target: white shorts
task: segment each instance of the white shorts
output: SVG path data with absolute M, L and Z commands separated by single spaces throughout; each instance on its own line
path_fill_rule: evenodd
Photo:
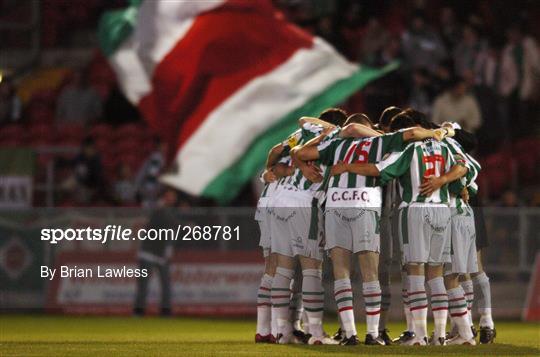
M 409 263 L 433 263 L 438 264 L 451 262 L 450 252 L 451 216 L 450 210 L 446 205 L 426 204 L 414 204 L 400 209 L 399 214 L 399 228 L 402 247 L 402 260 L 404 264 Z
M 453 273 L 465 274 L 466 273 L 474 273 L 478 272 L 478 267 L 476 245 L 476 240 L 474 214 L 471 208 L 463 214 L 458 214 L 452 215 L 451 224 L 451 264 L 447 264 L 444 272 L 448 274 Z
M 263 252 L 263 256 L 265 257 L 269 256 L 271 248 L 271 244 L 270 229 L 268 220 L 259 220 L 258 222 L 260 230 L 260 237 L 259 246 L 262 248 Z
M 326 249 L 328 250 L 337 247 L 343 248 L 355 253 L 362 251 L 380 252 L 379 212 L 361 208 L 349 208 L 327 207 L 325 211 L 325 227 Z
M 278 194 L 274 196 L 273 204 L 273 216 L 270 221 L 271 251 L 289 257 L 294 257 L 298 255 L 319 260 L 322 260 L 324 255 L 324 238 L 322 226 L 322 212 L 312 195 L 304 191 L 291 188 L 284 188 Z

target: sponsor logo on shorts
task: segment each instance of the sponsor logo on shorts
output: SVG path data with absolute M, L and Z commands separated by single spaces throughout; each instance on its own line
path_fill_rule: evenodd
M 342 221 L 347 222 L 353 222 L 362 217 L 366 212 L 366 210 L 362 209 L 347 209 L 346 213 L 350 211 L 355 213 L 355 215 L 351 217 L 350 216 L 346 216 L 343 214 L 343 210 L 333 210 L 334 215 L 341 219 Z
M 276 219 L 280 221 L 287 222 L 296 215 L 296 213 L 298 212 L 294 211 L 287 216 L 283 217 L 278 214 L 278 212 L 275 212 L 274 214 Z
M 304 249 L 304 247 L 302 239 L 300 236 L 296 236 L 298 237 L 293 238 L 293 246 L 299 249 Z
M 431 222 L 431 220 L 428 214 L 426 214 L 425 216 L 424 214 L 424 219 L 425 223 L 429 225 L 434 232 L 439 233 L 443 233 L 445 230 L 449 222 L 445 223 L 447 224 L 443 226 L 437 226 Z

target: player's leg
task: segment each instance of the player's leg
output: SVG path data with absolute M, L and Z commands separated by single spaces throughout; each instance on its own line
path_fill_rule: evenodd
M 431 307 L 434 320 L 434 329 L 433 336 L 430 342 L 433 345 L 445 345 L 446 326 L 448 315 L 448 297 L 443 278 L 443 264 L 427 264 L 426 271 L 427 282 L 430 289 Z
M 496 332 L 492 316 L 491 293 L 490 281 L 483 268 L 481 256 L 481 249 L 478 252 L 478 272 L 471 275 L 473 283 L 477 292 L 477 309 L 480 315 L 479 329 L 480 331 L 480 343 L 484 344 L 487 343 L 492 343 L 496 336 Z
M 271 309 L 272 317 L 275 321 L 277 335 L 276 339 L 278 343 L 289 343 L 294 341 L 294 337 L 292 333 L 292 325 L 290 321 L 289 310 L 291 295 L 291 282 L 294 276 L 295 260 L 291 245 L 291 241 L 292 233 L 289 222 L 286 221 L 286 217 L 293 215 L 298 210 L 293 207 L 286 207 L 287 201 L 287 197 L 278 193 L 275 198 L 273 210 L 273 215 L 270 221 L 271 247 L 272 253 L 276 254 L 276 266 L 275 274 L 272 280 L 271 301 L 272 307 Z
M 272 280 L 271 297 L 271 302 L 272 306 L 271 313 L 276 316 L 277 332 L 277 343 L 289 343 L 293 337 L 292 334 L 292 325 L 289 316 L 289 308 L 291 300 L 291 292 L 290 288 L 294 273 L 294 265 L 295 261 L 292 257 L 281 254 L 277 254 L 277 266 L 274 277 Z
M 266 207 L 259 208 L 264 216 L 258 222 L 260 230 L 260 240 L 259 244 L 262 249 L 263 256 L 265 261 L 265 268 L 262 276 L 257 294 L 257 326 L 255 339 L 255 343 L 274 342 L 277 334 L 276 327 L 276 319 L 272 319 L 271 308 L 271 293 L 272 283 L 277 264 L 277 258 L 276 254 L 271 253 L 271 225 L 270 223 L 271 215 Z
M 407 264 L 408 281 L 408 285 L 407 289 L 408 293 L 408 299 L 409 309 L 411 313 L 411 317 L 413 321 L 413 325 L 415 337 L 403 344 L 408 345 L 423 345 L 427 344 L 427 317 L 428 305 L 427 296 L 425 288 L 425 281 L 424 262 L 411 262 Z
M 425 286 L 425 273 L 424 266 L 428 261 L 430 253 L 431 227 L 425 221 L 424 215 L 428 213 L 424 207 L 414 205 L 402 210 L 404 215 L 402 218 L 402 223 L 404 254 L 404 259 L 407 263 L 408 286 L 407 287 L 409 308 L 413 322 L 415 337 L 405 343 L 407 345 L 423 345 L 427 344 L 427 316 L 428 304 Z
M 467 303 L 467 311 L 468 309 L 467 317 L 469 321 L 469 324 L 474 330 L 474 326 L 472 318 L 472 310 L 474 299 L 474 292 L 473 283 L 469 274 L 462 274 L 459 278 L 460 284 L 464 290 Z
M 366 338 L 365 343 L 368 345 L 385 345 L 384 341 L 379 336 L 379 324 L 381 308 L 381 297 L 382 293 L 378 277 L 378 273 L 379 253 L 372 251 L 361 251 L 358 255 L 363 282 L 362 289 L 366 314 Z
M 381 307 L 382 292 L 378 278 L 379 256 L 380 255 L 379 212 L 372 210 L 365 210 L 363 209 L 356 212 L 352 227 L 354 232 L 353 247 L 353 252 L 357 254 L 363 282 L 362 289 L 366 314 L 366 330 L 365 344 L 370 345 L 385 345 L 384 341 L 379 336 L 379 326 Z
M 333 268 L 334 286 L 334 295 L 338 311 L 338 315 L 340 322 L 340 329 L 333 335 L 333 339 L 345 345 L 357 345 L 358 341 L 353 308 L 353 291 L 350 277 L 352 248 L 352 229 L 348 217 L 352 209 L 338 208 L 327 208 L 325 215 L 325 224 L 326 248 L 330 253 Z
M 379 336 L 384 340 L 386 345 L 390 345 L 392 340 L 388 333 L 387 325 L 391 300 L 390 277 L 390 270 L 392 262 L 393 249 L 392 230 L 391 217 L 387 211 L 386 212 L 383 207 L 383 213 L 380 220 L 380 233 L 381 247 L 378 279 L 381 286 L 381 290 L 382 294 L 381 299 L 381 311 L 379 325 Z
M 302 320 L 304 313 L 302 298 L 302 271 L 299 262 L 297 262 L 295 270 L 295 274 L 293 280 L 291 284 L 291 290 L 292 292 L 290 310 L 290 319 L 292 323 L 295 336 L 300 339 L 304 339 L 304 332 L 302 326 Z
M 333 267 L 334 283 L 334 295 L 336 302 L 339 317 L 341 324 L 341 333 L 345 336 L 340 336 L 339 341 L 346 345 L 352 345 L 357 344 L 357 334 L 354 315 L 353 304 L 353 292 L 350 277 L 350 268 L 351 251 L 340 247 L 333 247 L 330 252 Z M 338 336 L 334 338 L 338 341 Z
M 325 343 L 325 338 L 322 323 L 324 311 L 324 293 L 322 283 L 322 261 L 317 259 L 299 256 L 302 269 L 302 298 L 308 321 L 309 330 L 312 337 L 307 341 L 311 344 L 321 344 Z
M 322 323 L 324 311 L 324 294 L 322 282 L 322 262 L 324 254 L 322 216 L 322 212 L 317 206 L 316 200 L 302 201 L 302 207 L 291 220 L 290 224 L 294 239 L 291 242 L 291 248 L 294 255 L 299 257 L 302 270 L 302 299 L 305 313 L 307 317 L 309 333 L 311 336 L 308 341 L 309 344 L 338 344 L 333 339 L 325 337 Z
M 275 338 L 275 332 L 277 331 L 272 331 L 271 296 L 271 291 L 277 263 L 277 258 L 276 254 L 270 254 L 268 251 L 264 253 L 265 257 L 265 270 L 261 279 L 257 295 L 257 327 L 255 341 L 256 343 L 265 342 L 272 342 Z M 274 326 L 274 330 L 275 330 L 276 326 Z
M 387 326 L 388 321 L 391 302 L 390 272 L 389 271 L 391 261 L 386 260 L 384 264 L 379 264 L 379 281 L 381 285 L 381 311 L 379 325 L 379 335 L 384 341 L 386 345 L 392 344 L 392 339 L 389 334 L 389 330 Z
M 398 232 L 397 236 L 399 248 L 399 253 L 401 268 L 402 298 L 404 316 L 405 316 L 407 328 L 401 333 L 399 337 L 393 340 L 393 343 L 401 344 L 409 341 L 415 337 L 413 321 L 408 302 L 408 287 L 409 283 L 406 263 L 406 254 L 405 249 L 408 248 L 408 208 L 399 209 L 395 214 L 396 218 L 393 222 L 394 231 Z
M 406 329 L 401 333 L 399 337 L 395 338 L 392 342 L 394 343 L 401 344 L 406 342 L 410 340 L 415 337 L 414 330 L 414 326 L 411 312 L 410 311 L 408 300 L 408 277 L 406 265 L 402 265 L 401 275 L 402 291 L 402 298 L 403 310 L 406 322 Z
M 467 316 L 467 306 L 465 294 L 459 282 L 459 274 L 451 272 L 445 276 L 445 285 L 447 290 L 449 306 L 449 311 L 452 321 L 456 327 L 458 334 L 447 341 L 447 344 L 474 344 L 474 336 L 470 327 Z

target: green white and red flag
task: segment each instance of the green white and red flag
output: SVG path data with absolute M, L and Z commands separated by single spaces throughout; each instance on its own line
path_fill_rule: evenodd
M 369 69 L 348 61 L 335 51 L 329 44 L 286 21 L 281 13 L 274 8 L 269 0 L 226 0 L 204 1 L 152 0 L 132 0 L 130 7 L 106 13 L 102 18 L 99 29 L 100 44 L 115 71 L 120 85 L 128 99 L 138 107 L 147 122 L 157 132 L 175 149 L 171 164 L 171 171 L 162 177 L 163 182 L 193 195 L 204 196 L 225 203 L 234 198 L 240 189 L 262 167 L 269 148 L 293 131 L 300 116 L 317 114 L 325 108 L 339 104 L 371 81 L 394 69 L 395 65 L 380 69 Z

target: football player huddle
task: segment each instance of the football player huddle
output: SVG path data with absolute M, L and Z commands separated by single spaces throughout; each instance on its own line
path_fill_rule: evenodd
M 435 126 L 420 111 L 390 107 L 383 111 L 376 126 L 365 114 L 347 115 L 343 110 L 335 108 L 326 109 L 318 118 L 304 117 L 298 120 L 299 128 L 271 149 L 261 179 L 265 184 L 255 215 L 261 230 L 260 244 L 265 258 L 265 271 L 258 290 L 256 343 L 354 344 L 359 344 L 355 319 L 354 291 L 358 291 L 351 282 L 351 272 L 359 268 L 366 324 L 365 345 L 475 345 L 477 333 L 470 315 L 476 289 L 480 325 L 480 343 L 492 343 L 496 334 L 491 314 L 490 284 L 481 264 L 481 249 L 487 246 L 482 210 L 478 209 L 476 179 L 481 167 L 470 153 L 475 147 L 474 136 L 453 123 Z M 407 328 L 398 338 L 392 339 L 386 326 L 390 304 L 390 266 L 395 260 L 402 270 L 402 299 Z M 330 262 L 340 327 L 332 337 L 323 330 L 324 297 L 322 263 L 327 254 Z M 430 336 L 427 330 L 428 306 L 433 314 L 434 330 Z M 451 330 L 446 332 L 448 316 L 451 322 Z

